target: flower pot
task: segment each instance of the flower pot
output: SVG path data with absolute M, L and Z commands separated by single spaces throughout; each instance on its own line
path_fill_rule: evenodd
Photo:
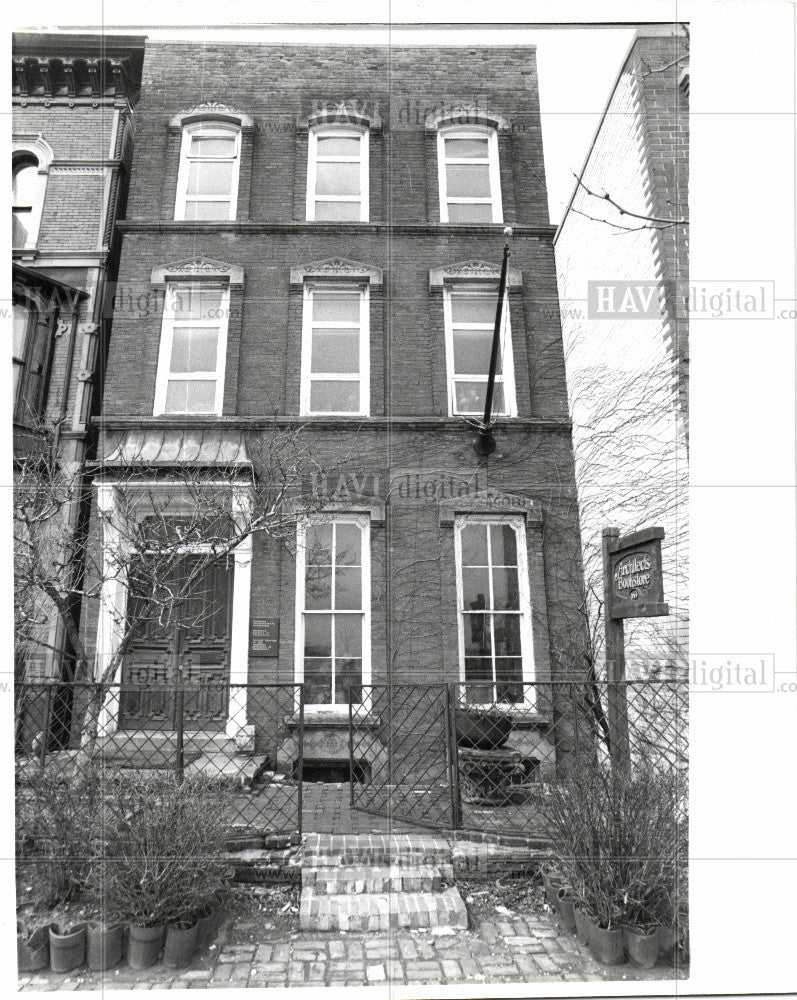
M 659 951 L 659 938 L 658 927 L 647 932 L 639 928 L 631 927 L 624 927 L 624 934 L 625 945 L 629 958 L 634 965 L 640 968 L 651 969 L 656 965 Z
M 581 909 L 576 906 L 574 909 L 574 914 L 575 932 L 580 944 L 587 945 L 589 941 L 589 936 L 590 920 L 586 913 Z
M 669 956 L 676 946 L 677 940 L 677 928 L 673 925 L 660 924 L 657 930 L 658 950 L 660 955 L 663 957 Z
M 156 963 L 160 957 L 163 947 L 165 931 L 165 925 L 145 926 L 131 924 L 129 928 L 128 947 L 128 963 L 132 969 L 142 970 L 150 967 Z
M 571 933 L 575 933 L 576 929 L 574 910 L 574 899 L 567 888 L 564 887 L 559 889 L 557 894 L 556 907 L 561 922 L 565 930 Z
M 198 923 L 196 921 L 187 927 L 179 924 L 169 924 L 167 928 L 163 959 L 164 965 L 170 968 L 182 968 L 189 964 L 197 950 Z
M 625 962 L 625 950 L 624 935 L 622 927 L 608 928 L 602 928 L 593 921 L 589 919 L 588 930 L 588 943 L 593 957 L 599 962 L 606 965 L 619 965 Z
M 553 912 L 557 912 L 558 908 L 558 891 L 564 887 L 563 881 L 555 875 L 543 870 L 542 875 L 546 899 L 549 907 Z
M 86 949 L 86 925 L 82 923 L 70 927 L 63 933 L 60 925 L 51 924 L 49 929 L 50 967 L 53 972 L 63 973 L 72 971 L 84 964 Z
M 103 971 L 116 967 L 121 961 L 124 953 L 125 937 L 125 927 L 121 924 L 106 925 L 101 922 L 97 921 L 88 923 L 87 934 L 87 960 L 88 968 L 93 971 Z
M 459 708 L 456 714 L 456 721 L 457 743 L 461 746 L 484 750 L 492 750 L 502 747 L 506 741 L 512 728 L 512 720 L 510 716 L 499 713 L 475 709 Z
M 35 972 L 46 968 L 49 964 L 50 959 L 49 952 L 49 932 L 46 926 L 38 927 L 28 934 L 25 928 L 18 924 L 17 937 L 18 972 Z
M 204 910 L 200 912 L 197 918 L 197 937 L 196 946 L 197 950 L 203 949 L 210 944 L 214 940 L 219 924 L 221 909 L 219 904 L 215 903 L 212 907 L 208 907 Z

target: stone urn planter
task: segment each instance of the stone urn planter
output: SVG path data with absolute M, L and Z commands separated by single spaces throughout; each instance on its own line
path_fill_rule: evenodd
M 47 968 L 50 960 L 49 947 L 49 931 L 47 926 L 40 926 L 30 930 L 18 922 L 17 927 L 17 955 L 19 972 L 35 972 Z
M 510 716 L 500 713 L 468 708 L 458 708 L 456 714 L 457 746 L 481 750 L 495 750 L 504 746 L 512 728 L 512 720 Z
M 53 972 L 64 973 L 72 971 L 83 965 L 86 953 L 86 926 L 84 922 L 79 924 L 66 926 L 59 924 L 51 924 L 49 930 L 50 967 Z
M 166 928 L 164 924 L 152 926 L 146 926 L 131 924 L 129 928 L 128 947 L 128 962 L 131 968 L 138 970 L 142 970 L 150 967 L 158 961 L 162 952 Z
M 646 928 L 625 926 L 624 931 L 625 946 L 630 960 L 635 966 L 645 969 L 651 969 L 655 967 L 659 952 L 659 927 Z
M 90 921 L 87 928 L 87 964 L 89 969 L 93 971 L 104 971 L 116 967 L 121 961 L 124 954 L 126 935 L 126 927 L 120 923 L 115 923 L 107 925 L 100 921 Z
M 182 968 L 189 965 L 197 950 L 198 924 L 196 919 L 189 923 L 174 923 L 167 926 L 163 958 L 164 965 L 170 968 Z

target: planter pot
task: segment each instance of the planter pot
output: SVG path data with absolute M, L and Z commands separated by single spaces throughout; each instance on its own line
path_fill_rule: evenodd
M 576 929 L 574 910 L 574 898 L 570 895 L 568 888 L 562 888 L 558 890 L 557 899 L 557 910 L 563 927 L 570 933 L 575 933 Z
M 80 924 L 70 928 L 63 934 L 59 925 L 51 924 L 49 930 L 50 960 L 50 967 L 53 972 L 63 973 L 72 971 L 80 967 L 85 962 L 86 946 L 86 924 Z
M 607 965 L 619 965 L 625 962 L 625 950 L 624 935 L 622 927 L 612 928 L 601 928 L 593 921 L 589 919 L 588 936 L 588 943 L 593 956 L 598 962 Z
M 170 968 L 182 968 L 189 964 L 197 950 L 198 923 L 194 921 L 192 925 L 185 927 L 175 924 L 170 924 L 167 928 L 163 959 L 164 965 Z
M 90 922 L 87 929 L 87 960 L 88 968 L 93 971 L 102 971 L 114 968 L 120 963 L 123 957 L 126 933 L 125 927 L 121 924 L 107 926 L 99 922 Z
M 553 912 L 557 912 L 558 908 L 558 893 L 564 886 L 563 881 L 556 876 L 543 871 L 542 875 L 546 899 L 547 904 Z
M 574 913 L 575 933 L 580 943 L 587 946 L 589 942 L 589 932 L 591 921 L 585 912 L 578 907 L 574 907 Z
M 459 709 L 456 714 L 457 745 L 474 749 L 491 750 L 502 747 L 506 741 L 512 728 L 512 718 L 500 713 L 491 713 L 474 709 Z
M 675 948 L 677 941 L 677 928 L 673 925 L 668 925 L 660 924 L 657 930 L 658 947 L 659 953 L 662 957 L 669 956 Z
M 128 963 L 132 969 L 142 970 L 151 967 L 159 960 L 163 947 L 165 931 L 165 925 L 150 926 L 130 925 L 128 941 Z
M 637 928 L 628 927 L 624 928 L 624 939 L 629 958 L 634 965 L 640 968 L 651 969 L 656 965 L 659 951 L 659 937 L 658 928 L 646 933 Z
M 47 968 L 50 960 L 49 949 L 49 932 L 46 926 L 39 927 L 29 934 L 18 924 L 17 939 L 18 972 L 35 972 Z
M 197 935 L 196 946 L 197 950 L 207 947 L 215 938 L 218 929 L 221 913 L 221 909 L 218 904 L 214 904 L 214 906 L 197 917 Z

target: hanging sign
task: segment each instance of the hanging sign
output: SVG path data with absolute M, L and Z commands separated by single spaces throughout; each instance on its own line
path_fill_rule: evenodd
M 611 618 L 630 618 L 664 616 L 669 614 L 669 606 L 664 602 L 661 551 L 661 541 L 664 536 L 664 528 L 650 527 L 618 538 L 609 545 L 610 605 L 609 614 Z

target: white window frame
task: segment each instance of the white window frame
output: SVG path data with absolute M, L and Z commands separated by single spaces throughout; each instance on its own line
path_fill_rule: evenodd
M 324 523 L 356 524 L 362 531 L 361 539 L 362 609 L 362 618 L 362 685 L 365 695 L 359 707 L 370 710 L 370 689 L 372 673 L 371 654 L 371 583 L 370 516 L 366 514 L 337 512 L 326 514 L 317 514 L 301 519 L 297 525 L 296 576 L 294 667 L 295 683 L 304 683 L 304 658 L 305 632 L 304 628 L 306 568 L 306 539 L 308 526 Z M 306 704 L 305 711 L 348 714 L 348 704 Z M 341 613 L 329 611 L 333 614 Z
M 339 222 L 356 220 L 315 220 L 315 202 L 319 200 L 333 202 L 351 202 L 359 200 L 351 196 L 337 195 L 316 195 L 316 168 L 318 161 L 318 138 L 335 137 L 358 138 L 360 143 L 359 157 L 347 157 L 340 155 L 332 157 L 322 157 L 322 162 L 360 162 L 360 203 L 359 222 L 369 222 L 369 129 L 341 123 L 320 125 L 310 128 L 308 140 L 308 153 L 306 215 L 307 221 L 319 221 L 332 224 Z
M 462 531 L 465 526 L 476 523 L 487 524 L 509 524 L 515 532 L 518 561 L 518 590 L 519 594 L 522 679 L 524 686 L 524 698 L 521 702 L 480 705 L 463 700 L 470 707 L 489 707 L 494 705 L 498 710 L 527 710 L 535 707 L 536 701 L 536 689 L 533 683 L 536 677 L 534 658 L 532 613 L 525 518 L 521 515 L 468 514 L 455 516 L 456 605 L 460 681 L 464 700 L 466 692 L 465 657 L 465 625 L 462 553 Z M 493 649 L 492 656 L 494 676 L 496 654 Z
M 166 282 L 154 404 L 154 415 L 187 416 L 222 416 L 226 363 L 230 291 L 229 283 L 183 280 L 176 279 Z M 197 328 L 209 328 L 218 329 L 216 370 L 204 372 L 172 372 L 170 368 L 174 329 L 182 324 Z M 166 410 L 168 383 L 172 377 L 185 381 L 215 381 L 216 385 L 214 409 L 206 412 L 189 411 L 185 414 Z M 172 297 L 178 288 L 187 286 L 198 289 L 205 288 L 221 289 L 220 309 L 221 315 L 218 319 L 197 320 L 178 319 L 174 310 Z
M 361 417 L 370 415 L 370 299 L 368 282 L 346 282 L 306 281 L 304 285 L 301 360 L 300 403 L 300 415 Z M 346 292 L 350 293 L 359 292 L 360 302 L 359 378 L 343 373 L 329 373 L 311 374 L 312 340 L 313 326 L 334 330 L 343 327 L 350 328 L 348 324 L 333 322 L 313 322 L 312 315 L 313 297 L 316 292 Z M 315 411 L 310 409 L 311 393 L 311 381 L 359 381 L 359 408 L 355 411 Z
M 37 177 L 37 183 L 35 193 L 29 206 L 12 204 L 12 217 L 20 209 L 27 209 L 27 238 L 24 245 L 18 246 L 13 246 L 13 222 L 12 226 L 12 250 L 27 250 L 36 249 L 38 244 L 47 182 L 47 166 L 43 165 L 42 159 L 32 152 L 24 149 L 15 151 L 12 161 L 12 184 L 17 173 L 26 167 L 35 169 Z
M 440 203 L 440 223 L 449 223 L 449 204 L 490 204 L 492 208 L 492 223 L 502 223 L 503 215 L 497 131 L 487 126 L 470 125 L 466 126 L 453 125 L 439 128 L 437 132 L 438 176 Z M 460 197 L 448 197 L 446 167 L 447 162 L 454 164 L 474 164 L 487 162 L 489 167 L 490 197 L 486 198 Z M 445 142 L 446 138 L 472 138 L 488 140 L 488 156 L 486 160 L 474 158 L 457 158 L 447 161 L 445 155 Z M 473 222 L 455 222 L 462 225 L 481 224 L 488 224 Z
M 451 300 L 453 295 L 488 295 L 493 291 L 497 301 L 497 289 L 493 284 L 483 283 L 461 284 L 444 284 L 443 291 L 444 320 L 447 376 L 448 408 L 449 416 L 483 416 L 483 411 L 461 411 L 457 409 L 455 386 L 455 381 L 470 382 L 477 384 L 487 384 L 489 370 L 482 375 L 454 375 L 454 337 L 455 327 L 453 322 Z M 502 324 L 500 346 L 501 374 L 496 377 L 496 385 L 502 384 L 504 392 L 504 410 L 500 412 L 493 410 L 494 416 L 512 418 L 517 417 L 517 407 L 509 299 L 507 290 L 502 314 Z M 494 320 L 488 324 L 457 324 L 457 329 L 461 326 L 471 329 L 482 329 L 494 333 Z
M 197 202 L 215 202 L 227 200 L 224 196 L 214 195 L 188 196 L 187 191 L 190 163 L 194 160 L 205 162 L 226 162 L 232 159 L 231 184 L 229 203 L 228 221 L 234 221 L 237 215 L 237 211 L 241 150 L 241 128 L 231 123 L 219 122 L 195 122 L 183 127 L 175 206 L 175 220 L 196 222 L 225 220 L 186 220 L 186 206 L 188 201 Z M 219 137 L 229 138 L 232 135 L 235 139 L 235 152 L 233 157 L 191 157 L 190 152 L 192 139 L 198 137 L 214 138 Z

